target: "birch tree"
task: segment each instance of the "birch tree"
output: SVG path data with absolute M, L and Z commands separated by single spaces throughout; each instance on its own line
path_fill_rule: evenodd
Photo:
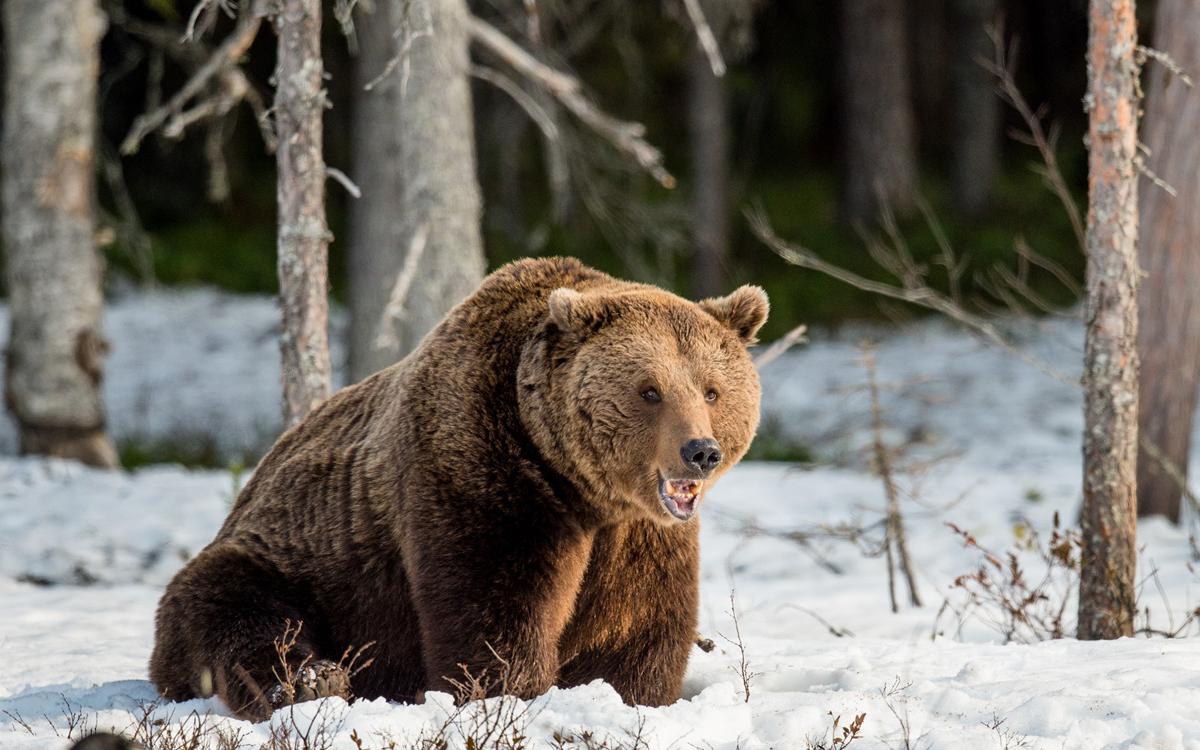
M 117 465 L 117 454 L 106 432 L 101 386 L 107 344 L 102 333 L 101 261 L 96 251 L 93 185 L 99 45 L 105 23 L 94 0 L 6 0 L 2 6 L 6 68 L 2 155 L 3 231 L 11 327 L 6 374 L 6 403 L 17 424 L 21 452 L 75 458 L 94 465 L 110 467 Z
M 1149 166 L 1164 184 L 1145 184 L 1139 199 L 1141 225 L 1139 256 L 1145 274 L 1139 294 L 1138 354 L 1142 364 L 1139 401 L 1139 429 L 1142 444 L 1137 473 L 1139 515 L 1162 515 L 1178 522 L 1182 491 L 1178 480 L 1152 452 L 1154 448 L 1186 477 L 1200 376 L 1200 212 L 1200 139 L 1195 138 L 1200 122 L 1200 94 L 1165 65 L 1153 65 L 1149 72 L 1149 85 L 1142 134 L 1148 153 Z M 1192 0 L 1158 0 L 1153 39 L 1155 48 L 1170 55 L 1184 72 L 1200 73 L 1200 4 Z
M 485 262 L 480 226 L 481 204 L 477 177 L 472 102 L 469 80 L 467 6 L 462 0 L 379 0 L 372 16 L 360 16 L 361 53 L 357 63 L 354 132 L 354 177 L 364 193 L 352 206 L 350 248 L 351 378 L 357 380 L 400 359 L 456 304 L 474 290 L 483 277 Z
M 281 0 L 271 20 L 278 38 L 275 83 L 274 114 L 277 138 L 277 193 L 278 209 L 277 262 L 283 323 L 281 342 L 285 423 L 291 427 L 328 396 L 331 388 L 331 370 L 328 343 L 328 245 L 331 239 L 325 216 L 325 164 L 323 154 L 323 112 L 327 103 L 323 83 L 324 73 L 320 44 L 322 13 L 320 0 Z
M 1133 0 L 1091 0 L 1089 11 L 1088 79 L 1089 203 L 1087 222 L 1086 327 L 1084 372 L 1085 406 L 1082 535 L 1082 570 L 1079 601 L 1078 636 L 1082 639 L 1107 639 L 1132 635 L 1135 603 L 1138 358 L 1136 349 L 1138 268 L 1137 259 L 1138 214 L 1136 157 L 1138 116 L 1135 5 Z

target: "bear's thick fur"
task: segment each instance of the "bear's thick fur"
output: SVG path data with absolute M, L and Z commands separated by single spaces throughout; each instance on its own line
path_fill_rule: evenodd
M 177 574 L 160 601 L 150 676 L 165 697 L 178 700 L 215 693 L 240 715 L 259 718 L 283 703 L 334 694 L 418 701 L 426 689 L 446 690 L 467 671 L 491 688 L 525 696 L 603 678 L 628 702 L 657 706 L 677 700 L 697 621 L 698 521 L 689 520 L 711 482 L 744 455 L 757 425 L 761 389 L 746 349 L 768 313 L 761 289 L 745 286 L 727 297 L 692 303 L 654 287 L 620 281 L 566 258 L 514 262 L 491 275 L 403 361 L 337 393 L 276 443 L 239 496 L 217 538 Z M 347 648 L 371 643 L 372 666 L 351 676 L 336 664 Z M 304 623 L 284 669 L 274 644 L 289 622 Z

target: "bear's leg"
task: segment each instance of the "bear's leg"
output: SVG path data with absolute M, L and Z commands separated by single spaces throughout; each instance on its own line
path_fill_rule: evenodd
M 423 550 L 423 560 L 412 572 L 412 590 L 419 621 L 427 690 L 449 692 L 462 699 L 503 693 L 531 699 L 553 686 L 559 667 L 558 642 L 570 615 L 591 547 L 591 536 L 552 528 L 530 531 L 531 524 L 509 534 L 482 527 L 482 538 L 460 540 L 456 546 Z M 529 540 L 529 545 L 516 555 L 508 540 Z M 509 548 L 489 550 L 495 539 L 505 540 Z M 484 551 L 465 555 L 462 549 Z M 432 532 L 422 538 L 437 538 Z
M 599 678 L 609 682 L 627 703 L 653 706 L 669 704 L 678 699 L 691 647 L 694 643 L 698 612 L 698 527 L 694 524 L 663 527 L 647 520 L 611 527 L 599 533 L 594 544 L 591 561 L 568 629 L 561 644 L 563 663 L 558 684 L 564 686 L 582 685 Z
M 565 687 L 586 684 L 596 679 L 602 679 L 611 685 L 626 703 L 633 705 L 658 706 L 669 705 L 677 700 L 695 635 L 694 627 L 681 628 L 671 623 L 642 623 L 631 632 L 624 634 L 618 643 L 599 646 L 578 654 L 563 666 L 558 685 Z
M 300 601 L 281 575 L 268 564 L 231 545 L 216 545 L 205 550 L 185 567 L 169 585 L 159 605 L 156 621 L 156 641 L 150 664 L 150 677 L 165 697 L 176 700 L 217 694 L 236 714 L 250 718 L 264 718 L 281 705 L 331 695 L 349 696 L 349 680 L 343 668 L 321 659 L 317 641 L 319 623 L 305 620 L 305 612 L 291 602 Z

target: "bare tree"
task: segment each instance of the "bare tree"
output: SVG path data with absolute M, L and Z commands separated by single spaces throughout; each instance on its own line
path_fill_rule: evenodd
M 1000 129 L 1000 100 L 995 91 L 993 76 L 982 64 L 992 57 L 994 45 L 986 30 L 995 20 L 997 0 L 949 0 L 951 102 L 950 145 L 952 194 L 960 210 L 969 215 L 977 215 L 988 207 L 995 179 L 998 156 Z
M 468 48 L 468 12 L 463 0 L 379 0 L 372 16 L 360 16 L 361 52 L 357 62 L 354 175 L 364 194 L 352 207 L 350 256 L 351 344 L 351 378 L 357 380 L 402 358 L 459 301 L 473 291 L 483 276 L 486 266 L 480 230 L 481 203 L 477 179 Z M 423 232 L 427 235 L 404 299 L 390 299 L 398 278 Z
M 843 129 L 845 136 L 843 191 L 843 212 L 850 222 L 869 223 L 877 220 L 881 199 L 902 214 L 912 210 L 917 180 L 916 150 L 909 76 L 906 12 L 907 4 L 888 0 L 841 0 L 841 50 L 839 62 L 843 100 Z
M 921 149 L 941 153 L 945 144 L 944 124 L 947 116 L 949 53 L 947 0 L 909 0 L 908 26 L 913 104 L 918 142 Z
M 1106 639 L 1132 635 L 1135 604 L 1138 363 L 1136 347 L 1138 267 L 1137 260 L 1137 124 L 1138 114 L 1135 4 L 1133 0 L 1091 0 L 1089 14 L 1088 76 L 1089 150 L 1089 206 L 1087 222 L 1086 332 L 1084 370 L 1085 401 L 1082 554 L 1078 631 L 1080 639 Z
M 101 261 L 96 251 L 93 189 L 99 44 L 105 22 L 94 0 L 6 0 L 2 9 L 6 66 L 3 148 L 3 233 L 11 326 L 7 358 L 6 403 L 18 426 L 21 452 L 75 458 L 94 465 L 112 467 L 119 462 L 112 441 L 106 434 L 101 382 L 107 345 L 102 333 Z
M 277 263 L 283 321 L 281 340 L 285 424 L 294 425 L 330 394 L 331 371 L 328 341 L 328 245 L 331 239 L 325 216 L 325 192 L 326 170 L 323 154 L 323 114 L 327 101 L 323 83 L 324 73 L 320 44 L 322 13 L 320 0 L 280 0 L 271 19 L 278 38 L 274 106 L 277 142 L 277 190 L 278 212 Z
M 1140 224 L 1139 257 L 1145 274 L 1139 295 L 1138 354 L 1142 365 L 1139 400 L 1139 430 L 1144 442 L 1152 443 L 1186 477 L 1200 374 L 1200 266 L 1200 210 L 1200 142 L 1194 136 L 1200 121 L 1200 96 L 1165 65 L 1155 65 L 1151 71 L 1142 138 L 1149 152 L 1149 165 L 1174 193 L 1158 185 L 1147 185 L 1139 197 Z M 1154 44 L 1185 71 L 1200 72 L 1200 4 L 1187 0 L 1159 0 L 1156 11 Z M 1137 460 L 1138 514 L 1163 515 L 1178 522 L 1182 489 L 1164 465 L 1143 448 Z

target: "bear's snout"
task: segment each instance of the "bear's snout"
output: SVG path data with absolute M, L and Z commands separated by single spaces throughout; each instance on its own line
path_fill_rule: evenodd
M 684 466 L 698 472 L 705 478 L 722 462 L 723 456 L 718 442 L 712 438 L 692 439 L 684 444 L 680 451 Z

